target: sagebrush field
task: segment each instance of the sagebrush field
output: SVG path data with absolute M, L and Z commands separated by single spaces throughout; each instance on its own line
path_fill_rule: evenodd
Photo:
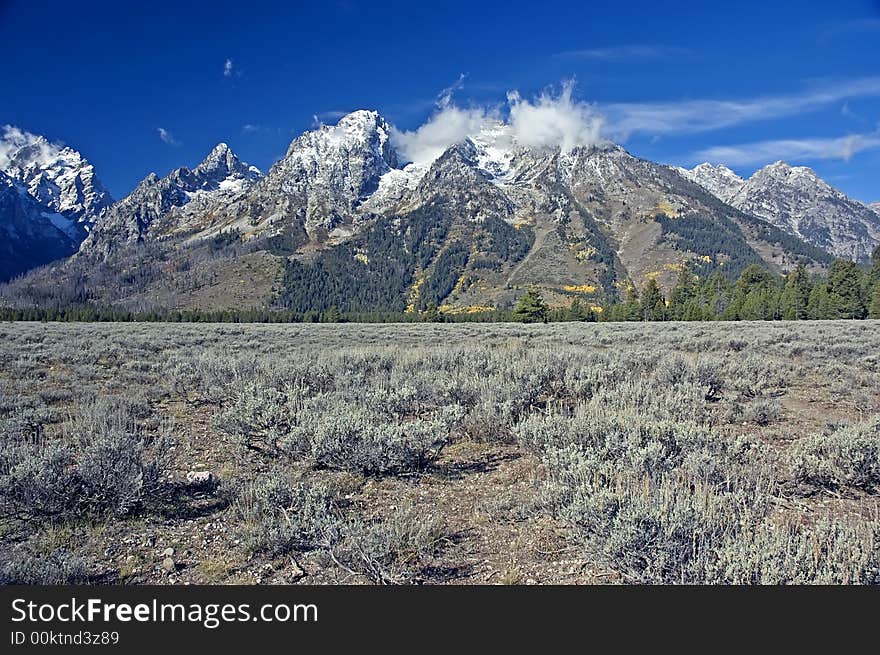
M 768 323 L 644 323 L 315 325 L 0 323 L 0 579 L 6 583 L 539 583 L 880 583 L 880 321 Z

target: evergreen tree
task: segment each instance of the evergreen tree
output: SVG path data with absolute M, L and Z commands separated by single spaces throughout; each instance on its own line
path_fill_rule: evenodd
M 779 298 L 779 290 L 774 276 L 766 269 L 759 265 L 755 264 L 747 267 L 740 276 L 735 285 L 733 301 L 724 316 L 736 320 L 772 320 L 777 317 Z
M 707 309 L 704 309 L 696 299 L 695 299 L 688 302 L 681 320 L 690 321 L 712 320 L 716 317 Z
M 822 320 L 832 318 L 832 312 L 828 290 L 828 286 L 825 281 L 819 280 L 813 285 L 810 295 L 808 306 L 808 315 L 811 320 Z
M 828 294 L 832 318 L 860 319 L 865 317 L 867 308 L 864 296 L 863 281 L 863 274 L 860 268 L 852 261 L 838 259 L 833 262 L 828 280 Z
M 808 318 L 808 309 L 811 287 L 809 276 L 805 264 L 801 261 L 794 270 L 790 272 L 786 278 L 785 285 L 780 301 L 780 308 L 781 318 L 785 320 L 804 320 Z
M 529 290 L 519 301 L 514 311 L 514 319 L 520 322 L 527 323 L 546 322 L 548 318 L 548 308 L 540 294 L 535 290 Z
M 705 318 L 719 319 L 723 317 L 732 303 L 732 292 L 731 285 L 729 280 L 720 269 L 716 269 L 705 281 L 701 286 L 700 291 L 701 296 L 704 300 L 705 309 L 703 313 Z
M 880 282 L 880 245 L 878 245 L 872 253 L 871 260 L 872 265 L 868 276 L 868 280 L 870 285 L 875 288 Z
M 880 244 L 874 250 L 871 257 L 872 265 L 867 277 L 867 286 L 865 296 L 868 300 L 868 314 L 870 318 L 880 318 Z
M 337 307 L 332 305 L 327 311 L 323 313 L 321 322 L 328 323 L 337 323 L 342 322 L 342 316 Z
M 695 300 L 698 294 L 697 282 L 687 265 L 684 265 L 679 272 L 676 282 L 669 294 L 668 317 L 672 320 L 687 320 L 685 316 L 691 303 Z
M 880 283 L 875 283 L 872 290 L 868 310 L 869 318 L 880 319 Z
M 426 322 L 443 322 L 444 318 L 443 314 L 438 310 L 437 304 L 433 301 L 428 303 L 428 304 L 423 316 L 423 320 Z
M 640 315 L 642 320 L 647 321 L 661 321 L 665 319 L 666 309 L 665 300 L 659 287 L 655 279 L 651 278 L 646 285 L 641 297 L 640 306 Z
M 617 306 L 615 314 L 611 320 L 628 321 L 638 321 L 642 320 L 641 309 L 641 305 L 638 291 L 634 284 L 627 288 L 625 301 Z

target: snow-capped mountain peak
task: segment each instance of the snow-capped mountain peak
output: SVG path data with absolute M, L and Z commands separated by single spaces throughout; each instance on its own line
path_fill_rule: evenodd
M 226 143 L 222 142 L 215 146 L 203 161 L 193 169 L 182 167 L 161 178 L 152 172 L 127 196 L 114 205 L 96 224 L 94 229 L 82 246 L 82 251 L 108 254 L 119 244 L 139 241 L 149 231 L 161 233 L 195 230 L 202 226 L 205 216 L 223 210 L 251 188 L 261 176 L 258 169 L 243 162 L 235 155 Z
M 813 169 L 803 166 L 792 166 L 780 160 L 757 170 L 736 193 L 725 199 L 736 208 L 765 220 L 837 256 L 857 260 L 865 260 L 880 241 L 880 216 L 861 203 L 851 199 L 817 175 Z
M 29 195 L 50 214 L 58 214 L 70 224 L 64 227 L 67 232 L 80 232 L 83 238 L 98 216 L 112 204 L 113 199 L 95 174 L 94 167 L 76 150 L 50 141 L 43 137 L 6 124 L 0 139 L 0 170 L 23 185 Z
M 689 170 L 681 168 L 677 169 L 685 177 L 705 188 L 720 199 L 727 201 L 741 188 L 745 180 L 723 164 L 715 165 L 705 162 Z
M 261 175 L 260 171 L 256 167 L 245 164 L 233 153 L 228 144 L 221 142 L 215 146 L 208 155 L 193 171 L 196 176 L 213 180 L 224 180 L 230 178 L 238 178 L 255 179 Z

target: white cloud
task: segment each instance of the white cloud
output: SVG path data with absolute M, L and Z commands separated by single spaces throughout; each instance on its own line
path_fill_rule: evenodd
M 579 146 L 597 145 L 610 140 L 624 142 L 633 134 L 659 136 L 702 133 L 754 122 L 784 118 L 816 110 L 854 98 L 880 96 L 880 76 L 816 85 L 804 93 L 733 100 L 694 99 L 674 102 L 593 104 L 573 99 L 573 82 L 564 83 L 558 93 L 545 92 L 528 100 L 515 91 L 507 93 L 507 104 L 499 107 L 459 107 L 453 101 L 453 95 L 463 84 L 465 76 L 461 75 L 457 81 L 438 95 L 436 112 L 421 126 L 411 131 L 393 130 L 393 142 L 403 157 L 420 164 L 430 163 L 452 145 L 477 135 L 488 126 L 502 124 L 504 137 L 531 148 L 559 148 L 564 151 Z M 774 158 L 848 158 L 858 151 L 873 147 L 876 134 L 830 139 L 780 140 L 731 147 L 727 150 L 709 149 L 701 152 L 723 155 L 716 158 L 734 165 L 767 159 L 765 154 L 773 149 L 780 154 Z
M 785 160 L 791 162 L 834 159 L 848 161 L 855 155 L 866 150 L 880 149 L 880 131 L 864 134 L 856 134 L 835 138 L 816 138 L 772 140 L 727 146 L 717 146 L 694 152 L 690 159 L 695 162 L 701 161 L 720 162 L 733 166 L 760 165 L 779 160 Z
M 601 131 L 603 120 L 595 107 L 587 103 L 575 101 L 572 97 L 573 83 L 566 82 L 558 96 L 545 92 L 533 100 L 523 99 L 518 92 L 509 92 L 505 121 L 503 108 L 460 108 L 452 103 L 451 94 L 464 80 L 462 76 L 457 83 L 440 94 L 437 111 L 422 126 L 412 131 L 394 130 L 392 136 L 396 148 L 407 159 L 418 164 L 427 164 L 434 160 L 452 145 L 479 134 L 482 130 L 502 123 L 511 139 L 524 146 L 535 148 L 560 148 L 564 151 L 583 145 L 593 145 L 603 142 Z
M 400 131 L 395 129 L 392 134 L 392 139 L 397 150 L 407 159 L 418 164 L 427 164 L 439 157 L 450 146 L 480 132 L 492 119 L 492 113 L 484 108 L 463 109 L 450 105 L 437 111 L 422 126 L 412 131 Z
M 623 61 L 637 59 L 661 59 L 689 55 L 691 51 L 683 47 L 648 45 L 625 45 L 608 47 L 566 51 L 558 53 L 558 57 L 573 59 L 583 59 L 603 61 Z
M 603 142 L 602 133 L 604 119 L 594 106 L 587 103 L 572 100 L 573 82 L 565 82 L 558 97 L 545 92 L 533 102 L 524 99 L 516 92 L 508 93 L 509 113 L 508 121 L 514 138 L 519 144 L 533 148 L 552 148 L 559 147 L 564 152 L 578 146 L 595 145 Z
M 880 77 L 870 77 L 819 86 L 805 93 L 785 96 L 768 96 L 742 100 L 693 100 L 653 103 L 619 103 L 603 105 L 602 110 L 609 120 L 608 135 L 617 140 L 624 140 L 634 133 L 661 135 L 704 132 L 756 121 L 782 118 L 818 109 L 850 98 L 880 95 Z
M 234 66 L 233 62 L 229 57 L 225 61 L 223 69 L 223 75 L 228 78 L 233 75 Z
M 164 128 L 160 127 L 157 130 L 160 139 L 167 144 L 175 146 L 179 145 L 179 142 L 175 140 L 172 134 Z
M 9 164 L 11 158 L 21 149 L 28 146 L 37 146 L 31 148 L 27 158 L 29 162 L 36 162 L 43 165 L 57 158 L 63 147 L 62 145 L 50 143 L 44 138 L 12 125 L 3 125 L 3 134 L 0 138 L 0 169 L 5 169 Z
M 259 125 L 251 124 L 246 124 L 242 126 L 242 132 L 247 133 L 253 133 L 257 132 L 261 129 Z

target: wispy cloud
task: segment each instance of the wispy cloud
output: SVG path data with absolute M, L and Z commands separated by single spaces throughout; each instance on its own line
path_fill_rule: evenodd
M 518 143 L 535 148 L 559 147 L 563 152 L 578 146 L 596 145 L 603 142 L 602 132 L 604 125 L 604 118 L 593 105 L 573 99 L 574 81 L 563 82 L 561 91 L 555 95 L 549 92 L 544 92 L 533 101 L 525 100 L 516 92 L 508 93 L 509 113 L 508 122 L 514 137 Z
M 227 58 L 224 63 L 223 72 L 224 77 L 232 77 L 234 70 L 234 64 L 231 58 Z
M 24 158 L 28 162 L 38 162 L 45 165 L 57 158 L 64 146 L 60 143 L 52 143 L 39 136 L 9 124 L 2 126 L 2 136 L 0 136 L 0 170 L 6 167 L 12 158 L 23 148 L 27 147 L 28 151 Z
M 664 59 L 691 55 L 692 51 L 683 47 L 656 45 L 634 44 L 636 45 L 623 45 L 608 47 L 574 50 L 559 52 L 556 56 L 561 58 L 590 60 L 614 62 L 619 61 L 654 59 Z
M 173 136 L 170 131 L 162 127 L 158 127 L 157 130 L 160 139 L 165 143 L 176 147 L 179 143 Z
M 458 79 L 451 85 L 442 90 L 438 96 L 437 103 L 438 107 L 442 109 L 451 105 L 452 104 L 454 93 L 464 86 L 464 81 L 467 76 L 467 73 L 460 73 Z
M 623 140 L 635 133 L 662 135 L 705 132 L 751 122 L 787 117 L 819 109 L 830 104 L 857 97 L 880 96 L 880 77 L 871 77 L 835 83 L 826 83 L 801 94 L 762 97 L 737 100 L 689 100 L 674 102 L 644 103 L 619 103 L 605 105 L 601 107 L 608 119 L 610 135 L 616 139 Z
M 712 147 L 695 152 L 689 159 L 693 162 L 719 162 L 734 166 L 758 165 L 779 160 L 785 160 L 790 162 L 824 160 L 840 160 L 847 161 L 860 152 L 869 150 L 880 149 L 880 130 L 871 133 L 850 135 L 836 138 L 812 138 L 763 141 L 736 145 Z

